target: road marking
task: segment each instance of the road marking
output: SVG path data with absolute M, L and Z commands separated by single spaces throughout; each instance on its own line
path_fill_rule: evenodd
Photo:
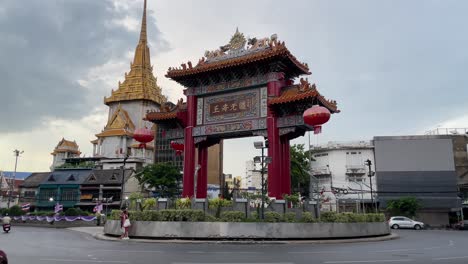
M 192 254 L 204 254 L 207 252 L 201 251 L 187 251 L 187 253 Z
M 408 262 L 415 261 L 412 259 L 403 259 L 401 260 L 366 260 L 348 261 L 327 261 L 323 263 L 328 264 L 338 264 L 355 263 L 382 263 L 401 262 Z
M 301 251 L 297 252 L 288 252 L 286 253 L 293 254 L 344 254 L 351 253 L 351 251 L 316 251 L 310 252 L 304 251 Z
M 62 259 L 40 259 L 41 261 L 45 261 L 62 262 L 75 262 L 92 263 L 130 263 L 127 261 L 109 261 L 91 260 L 80 260 Z
M 438 261 L 441 260 L 445 260 L 460 259 L 464 259 L 468 258 L 468 256 L 462 256 L 458 257 L 452 257 L 438 258 L 434 258 L 432 259 Z
M 240 252 L 232 251 L 229 252 L 225 251 L 217 251 L 215 252 L 210 252 L 210 254 L 260 254 L 263 252 L 254 252 L 238 251 Z
M 266 263 L 250 262 L 245 262 L 227 263 L 218 262 L 212 263 L 210 262 L 209 264 L 294 264 L 296 263 L 288 262 L 270 262 Z M 206 262 L 201 263 L 197 262 L 174 262 L 171 264 L 207 264 Z
M 163 251 L 159 251 L 155 250 L 151 251 L 152 250 L 91 250 L 94 252 L 114 252 L 131 253 L 163 253 Z
M 372 251 L 370 252 L 377 253 L 392 252 L 401 252 L 414 251 L 419 249 L 394 249 L 392 250 L 384 250 Z

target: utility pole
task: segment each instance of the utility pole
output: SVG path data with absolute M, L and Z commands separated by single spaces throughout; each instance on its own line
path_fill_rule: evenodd
M 121 185 L 121 207 L 123 207 L 124 203 L 124 193 L 125 175 L 125 168 L 126 162 L 129 157 L 129 156 L 128 152 L 124 157 L 123 161 L 123 165 L 121 167 L 121 178 L 122 176 Z
M 371 169 L 372 161 L 369 159 L 368 158 L 365 162 L 365 163 L 368 167 L 368 176 L 370 180 L 370 185 L 371 201 L 371 209 L 374 209 L 374 203 L 373 194 L 373 190 L 372 179 L 373 173 Z
M 10 208 L 10 203 L 12 199 L 12 195 L 15 187 L 16 174 L 18 158 L 20 154 L 24 153 L 24 151 L 20 151 L 16 149 L 12 152 L 14 152 L 15 158 L 15 165 L 14 170 L 13 179 L 11 183 L 9 196 L 7 206 L 7 208 Z

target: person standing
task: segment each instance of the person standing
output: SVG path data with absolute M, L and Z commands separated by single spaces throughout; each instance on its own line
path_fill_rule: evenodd
M 129 228 L 131 224 L 130 223 L 128 212 L 126 208 L 124 209 L 123 209 L 120 215 L 121 225 L 122 230 L 123 228 L 123 233 L 121 237 L 119 238 L 124 239 L 129 239 L 128 234 Z

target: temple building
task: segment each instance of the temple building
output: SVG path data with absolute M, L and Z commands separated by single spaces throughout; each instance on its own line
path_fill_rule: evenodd
M 51 154 L 53 157 L 53 161 L 51 166 L 50 168 L 52 172 L 56 167 L 63 165 L 65 163 L 65 159 L 79 157 L 81 153 L 77 144 L 76 141 L 70 141 L 63 138 L 62 139 L 57 145 L 54 150 Z
M 161 91 L 156 78 L 153 74 L 153 68 L 151 64 L 149 47 L 148 46 L 146 12 L 147 1 L 145 0 L 139 41 L 135 51 L 134 59 L 130 66 L 130 72 L 125 74 L 125 80 L 119 84 L 118 89 L 111 92 L 111 96 L 104 98 L 104 103 L 109 107 L 108 120 L 106 125 L 102 131 L 96 135 L 97 139 L 93 140 L 93 156 L 99 158 L 103 169 L 116 169 L 123 165 L 125 158 L 125 167 L 137 169 L 149 164 L 163 162 L 171 162 L 183 171 L 183 155 L 179 155 L 170 145 L 171 142 L 163 130 L 151 122 L 143 119 L 147 112 L 159 112 L 165 108 L 170 109 L 176 105 L 168 101 Z M 218 184 L 222 174 L 222 145 L 218 144 L 210 148 L 209 159 L 209 183 Z M 136 129 L 147 127 L 154 131 L 155 139 L 141 148 L 141 144 L 133 139 L 133 135 Z
M 93 156 L 102 158 L 103 169 L 112 169 L 121 166 L 126 156 L 126 167 L 130 167 L 137 168 L 154 162 L 154 141 L 149 143 L 144 147 L 140 148 L 139 143 L 133 139 L 133 134 L 136 129 L 145 127 L 156 131 L 156 127 L 150 122 L 142 120 L 147 111 L 157 111 L 166 103 L 166 98 L 162 95 L 161 90 L 153 73 L 153 67 L 151 64 L 147 35 L 146 10 L 146 0 L 145 0 L 139 41 L 135 51 L 134 58 L 130 65 L 130 72 L 125 74 L 125 78 L 123 83 L 119 82 L 118 89 L 112 91 L 110 96 L 104 98 L 104 103 L 109 107 L 108 120 L 106 125 L 102 131 L 96 135 L 97 139 L 92 141 L 93 147 Z

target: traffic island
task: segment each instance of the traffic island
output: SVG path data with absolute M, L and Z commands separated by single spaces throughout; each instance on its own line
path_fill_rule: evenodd
M 133 221 L 132 225 L 129 230 L 129 237 L 134 238 L 175 239 L 204 239 L 208 240 L 213 239 L 251 239 L 268 240 L 277 239 L 281 240 L 296 239 L 332 239 L 355 238 L 385 236 L 390 234 L 390 230 L 387 223 L 383 222 L 363 223 L 250 223 L 228 222 L 177 222 L 155 221 Z M 105 235 L 120 236 L 122 233 L 119 220 L 110 220 L 105 223 L 104 231 Z

